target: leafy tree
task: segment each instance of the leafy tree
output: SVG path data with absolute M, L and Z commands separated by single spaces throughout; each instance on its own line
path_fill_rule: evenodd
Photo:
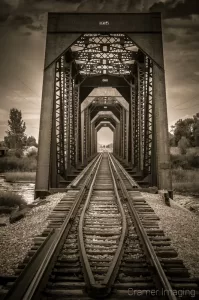
M 31 136 L 30 135 L 27 139 L 26 145 L 29 146 L 33 146 L 37 147 L 38 146 L 36 141 L 35 137 Z
M 178 143 L 178 146 L 181 152 L 181 154 L 186 154 L 187 150 L 187 149 L 190 145 L 188 139 L 186 137 L 182 136 Z
M 6 145 L 10 148 L 18 149 L 22 149 L 26 142 L 26 138 L 27 140 L 25 133 L 26 127 L 25 123 L 22 118 L 22 113 L 18 109 L 12 108 L 10 111 L 10 113 L 8 123 L 9 129 L 10 130 L 6 131 L 7 135 L 4 140 L 5 140 Z
M 169 143 L 171 147 L 175 147 L 176 145 L 175 138 L 174 133 L 173 135 L 170 131 L 169 134 Z
M 193 133 L 193 129 L 194 119 L 193 118 L 189 118 L 182 120 L 183 119 L 178 120 L 175 124 L 174 134 L 175 138 L 175 141 L 177 145 L 178 143 L 182 137 L 187 137 L 185 138 L 189 141 L 190 145 L 193 145 L 194 141 Z
M 170 145 L 177 145 L 180 140 L 182 137 L 186 137 L 189 142 L 190 147 L 192 147 L 199 146 L 199 113 L 197 113 L 197 114 L 192 117 L 194 118 L 187 118 L 183 120 L 181 119 L 176 122 L 175 125 L 171 126 L 171 129 L 170 134 L 173 134 L 174 136 L 174 142 L 173 139 L 170 135 Z
M 4 141 L 0 141 L 0 147 L 5 147 L 6 146 Z
M 197 115 L 194 115 L 193 119 L 194 119 L 193 129 L 193 133 L 194 143 L 197 148 L 199 145 L 199 113 L 195 114 Z

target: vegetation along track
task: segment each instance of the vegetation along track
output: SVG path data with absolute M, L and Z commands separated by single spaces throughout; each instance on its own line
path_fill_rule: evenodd
M 9 290 L 8 294 L 2 293 L 2 299 L 32 299 L 80 299 L 103 298 L 107 297 L 111 299 L 179 299 L 192 299 L 193 295 L 197 300 L 198 286 L 190 277 L 181 260 L 177 259 L 177 253 L 171 248 L 170 241 L 159 228 L 157 223 L 158 218 L 139 192 L 137 183 L 130 178 L 114 157 L 106 153 L 96 157 L 85 174 L 84 179 L 80 176 L 67 192 L 65 196 L 54 210 L 49 219 L 50 223 L 41 236 L 35 239 L 35 245 L 16 273 L 21 275 L 14 281 L 15 277 L 4 286 L 4 292 Z

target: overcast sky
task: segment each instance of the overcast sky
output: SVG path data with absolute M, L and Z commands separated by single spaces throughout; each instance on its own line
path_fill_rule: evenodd
M 77 12 L 133 12 L 162 11 L 163 17 L 163 31 L 166 77 L 167 98 L 169 122 L 170 125 L 174 123 L 180 118 L 192 115 L 199 111 L 199 0 L 86 0 L 0 0 L 0 140 L 2 140 L 7 126 L 7 122 L 10 109 L 14 107 L 21 109 L 23 116 L 27 126 L 27 135 L 38 136 L 43 70 L 46 30 L 46 11 L 52 11 Z

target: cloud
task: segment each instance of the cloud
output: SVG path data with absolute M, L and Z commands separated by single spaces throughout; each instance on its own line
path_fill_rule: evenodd
M 199 15 L 191 15 L 190 18 L 186 19 L 182 18 L 178 18 L 166 19 L 163 21 L 165 28 L 174 28 L 179 29 L 177 28 L 182 28 L 186 29 L 187 33 L 192 34 L 194 33 L 192 32 L 198 32 L 199 30 Z
M 27 15 L 17 15 L 13 17 L 12 22 L 11 22 L 14 27 L 17 28 L 18 28 L 25 25 L 29 26 L 33 24 L 34 21 L 32 17 Z
M 31 24 L 26 26 L 27 28 L 32 30 L 35 31 L 39 31 L 43 30 L 43 26 L 41 24 L 37 26 L 37 25 L 36 25 Z
M 13 9 L 13 8 L 10 4 L 3 0 L 1 0 L 0 7 L 0 22 L 5 22 L 7 20 Z
M 141 11 L 144 7 L 145 0 L 133 0 L 135 1 L 129 0 L 89 0 L 27 0 L 20 4 L 20 11 L 38 11 L 42 12 L 46 11 L 53 12 L 63 11 L 72 12 L 130 12 Z M 151 0 L 154 1 L 156 0 Z
M 16 12 L 16 13 L 10 16 L 8 20 L 9 20 L 8 26 L 13 30 L 17 30 L 17 31 L 21 32 L 22 35 L 31 35 L 31 32 L 36 31 L 43 31 L 44 27 L 43 15 L 39 13 L 30 13 Z M 31 31 L 29 31 L 25 30 L 27 29 Z
M 160 1 L 152 5 L 149 10 L 152 12 L 158 11 L 162 12 L 164 18 L 168 19 L 173 18 L 185 18 L 187 19 L 191 17 L 191 15 L 195 15 L 199 14 L 199 5 L 198 0 L 169 0 L 165 2 L 161 1 Z
M 3 12 L 0 16 L 2 16 L 2 20 L 8 20 L 9 22 L 8 26 L 11 26 L 12 29 L 20 31 L 24 35 L 30 35 L 30 32 L 37 31 L 43 31 L 45 22 L 44 19 L 44 13 L 49 12 L 59 12 L 63 11 L 72 12 L 118 12 L 140 12 L 144 7 L 144 0 L 108 0 L 110 1 L 104 0 L 28 0 L 24 1 L 15 0 L 2 0 L 3 2 L 1 11 Z M 7 2 L 4 1 L 9 1 L 9 5 Z M 18 5 L 16 5 L 16 1 L 17 1 Z M 23 29 L 29 29 L 26 31 Z
M 175 33 L 173 33 L 169 31 L 167 31 L 166 33 L 165 31 L 164 38 L 164 42 L 169 43 L 176 41 L 176 37 L 177 38 Z

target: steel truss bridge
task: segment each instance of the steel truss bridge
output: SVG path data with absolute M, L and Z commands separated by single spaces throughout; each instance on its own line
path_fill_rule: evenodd
M 97 154 L 97 133 L 102 127 L 107 126 L 113 131 L 113 154 L 126 165 L 133 175 L 148 186 L 156 186 L 160 189 L 172 190 L 171 179 L 166 100 L 164 65 L 162 43 L 161 18 L 160 13 L 142 14 L 83 14 L 49 13 L 46 46 L 40 126 L 39 141 L 38 166 L 36 179 L 35 196 L 44 196 L 51 192 L 66 186 L 69 178 L 75 176 L 78 170 L 87 164 Z

